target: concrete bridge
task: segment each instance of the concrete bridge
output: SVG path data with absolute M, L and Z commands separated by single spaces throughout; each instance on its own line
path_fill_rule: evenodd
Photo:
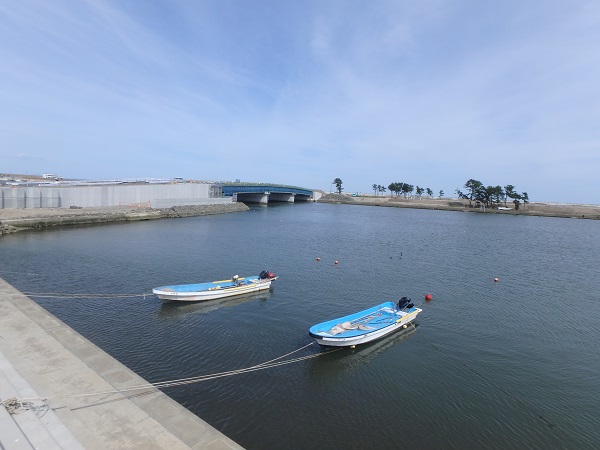
M 241 202 L 266 204 L 270 202 L 289 202 L 289 203 L 310 201 L 315 199 L 314 191 L 301 187 L 262 183 L 226 182 L 218 184 L 221 188 L 224 197 L 232 197 Z

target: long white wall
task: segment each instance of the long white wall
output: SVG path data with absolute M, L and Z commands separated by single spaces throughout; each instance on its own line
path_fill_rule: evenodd
M 141 206 L 157 208 L 168 208 L 174 206 L 225 203 L 230 203 L 232 198 L 210 198 L 211 184 L 189 183 L 180 183 L 176 184 L 136 184 L 89 186 L 63 186 L 49 187 L 45 186 L 23 187 L 0 187 L 0 208 L 59 208 L 82 207 L 135 206 Z

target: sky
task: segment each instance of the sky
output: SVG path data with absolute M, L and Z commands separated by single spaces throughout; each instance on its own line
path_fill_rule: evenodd
M 596 0 L 507 0 L 500 2 L 472 0 L 291 0 L 147 0 L 9 0 L 0 2 L 0 173 L 40 174 L 49 173 L 76 179 L 169 178 L 276 183 L 330 191 L 334 178 L 341 178 L 344 192 L 373 193 L 372 184 L 408 183 L 452 196 L 471 178 L 488 186 L 511 185 L 534 201 L 600 204 L 600 3 Z

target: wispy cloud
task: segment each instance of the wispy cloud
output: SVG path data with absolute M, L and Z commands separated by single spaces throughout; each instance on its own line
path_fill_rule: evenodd
M 600 70 L 600 5 L 592 1 L 507 2 L 489 5 L 474 1 L 376 2 L 343 1 L 321 2 L 174 2 L 127 3 L 105 0 L 75 2 L 31 0 L 0 5 L 0 84 L 0 142 L 3 154 L 29 153 L 33 157 L 23 163 L 10 159 L 14 172 L 56 172 L 72 177 L 180 176 L 205 179 L 246 179 L 277 182 L 327 189 L 332 178 L 341 177 L 349 191 L 370 191 L 371 184 L 405 181 L 450 193 L 471 177 L 488 184 L 514 184 L 533 199 L 600 202 L 597 176 L 578 177 L 574 173 L 590 173 L 599 168 Z M 572 185 L 570 192 L 556 192 L 557 182 Z

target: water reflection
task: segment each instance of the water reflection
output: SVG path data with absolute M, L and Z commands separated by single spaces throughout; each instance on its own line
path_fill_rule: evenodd
M 350 370 L 369 362 L 387 350 L 406 340 L 416 333 L 419 324 L 414 322 L 409 325 L 407 329 L 403 329 L 379 340 L 352 348 L 344 348 L 340 350 L 329 348 L 322 348 L 321 351 L 326 353 L 331 352 L 328 356 L 312 360 L 310 368 L 314 375 L 319 376 L 321 369 L 328 373 L 331 368 L 336 371 L 345 370 Z
M 158 313 L 158 317 L 163 318 L 176 319 L 183 316 L 187 316 L 195 314 L 206 314 L 225 307 L 230 307 L 255 300 L 266 301 L 271 297 L 271 290 L 257 292 L 244 294 L 233 297 L 197 302 L 175 302 L 161 303 Z
M 430 291 L 434 298 L 422 315 L 418 336 L 409 328 L 372 343 L 236 377 L 171 389 L 168 394 L 248 449 L 311 448 L 476 448 L 593 448 L 598 441 L 600 394 L 591 387 L 600 374 L 600 362 L 592 351 L 600 344 L 597 270 L 600 222 L 388 208 L 311 204 L 256 208 L 255 212 L 36 233 L 16 234 L 0 239 L 0 268 L 9 283 L 24 292 L 147 292 L 161 280 L 184 282 L 206 273 L 254 273 L 258 265 L 273 268 L 282 280 L 270 294 L 187 304 L 162 304 L 157 298 L 92 300 L 34 299 L 63 321 L 146 379 L 155 381 L 249 367 L 311 343 L 307 330 L 313 323 L 363 309 L 365 298 L 389 299 L 401 277 L 402 291 L 415 299 Z M 389 417 L 403 417 L 402 405 L 410 404 L 414 427 L 403 427 L 401 440 Z M 289 357 L 320 355 L 317 343 Z M 520 310 L 506 321 L 507 305 L 519 305 Z M 550 433 L 541 415 L 556 426 Z M 412 379 L 419 381 L 419 389 L 411 388 Z M 558 310 L 564 320 L 555 321 Z

